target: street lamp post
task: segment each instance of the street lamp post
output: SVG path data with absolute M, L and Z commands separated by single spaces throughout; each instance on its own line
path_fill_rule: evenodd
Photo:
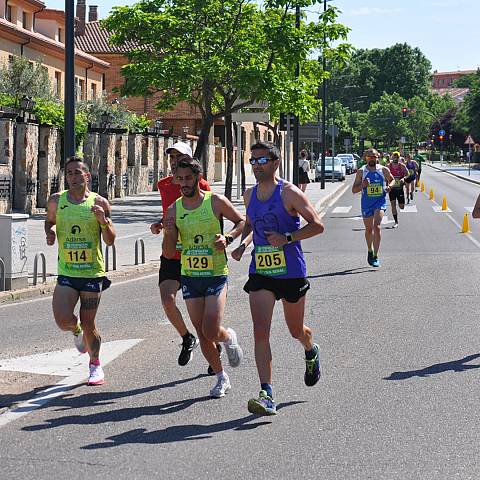
M 299 185 L 299 116 L 295 114 L 294 118 L 293 139 L 293 184 L 297 186 Z M 298 30 L 300 27 L 300 15 L 301 17 L 300 7 L 296 5 L 295 10 L 295 25 Z M 300 69 L 300 65 L 297 61 L 296 68 L 296 78 L 299 79 Z
M 75 61 L 74 44 L 74 0 L 65 0 L 65 69 L 64 92 L 64 151 L 65 159 L 75 155 L 75 98 L 74 65 Z

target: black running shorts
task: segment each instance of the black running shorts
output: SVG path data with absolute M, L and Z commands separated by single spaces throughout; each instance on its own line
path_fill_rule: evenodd
M 398 200 L 398 204 L 404 205 L 405 203 L 405 198 L 404 189 L 403 187 L 401 188 L 392 188 L 389 193 L 389 198 L 391 202 Z
M 248 293 L 261 290 L 267 290 L 272 292 L 275 296 L 276 300 L 284 299 L 287 303 L 296 303 L 302 297 L 303 297 L 310 288 L 310 284 L 306 278 L 300 278 L 278 279 L 272 277 L 256 274 L 249 274 L 249 278 L 244 287 L 244 291 Z
M 180 289 L 181 279 L 181 261 L 177 259 L 168 259 L 162 255 L 160 258 L 159 281 L 159 285 L 166 280 L 174 280 L 178 282 L 178 289 Z

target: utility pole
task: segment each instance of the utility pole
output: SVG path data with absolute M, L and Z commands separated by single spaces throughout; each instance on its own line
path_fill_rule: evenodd
M 327 88 L 326 77 L 323 78 L 322 93 L 322 148 L 321 165 L 321 189 L 325 189 L 325 167 L 326 133 L 326 119 L 327 97 Z M 325 53 L 326 39 L 326 34 L 324 30 L 324 39 L 322 58 L 322 62 L 323 72 L 327 71 L 326 70 L 326 57 Z M 324 0 L 324 7 L 323 11 L 326 12 L 327 5 L 327 0 Z
M 65 159 L 75 155 L 76 148 L 75 145 L 75 88 L 74 67 L 75 63 L 74 42 L 74 0 L 65 0 L 65 22 L 66 26 L 65 33 L 65 68 L 64 91 L 64 153 Z
M 294 118 L 293 139 L 293 182 L 297 187 L 299 184 L 299 116 L 295 114 Z M 300 7 L 296 6 L 295 10 L 296 28 L 300 30 Z M 299 79 L 300 69 L 300 65 L 297 61 L 296 70 L 296 78 Z

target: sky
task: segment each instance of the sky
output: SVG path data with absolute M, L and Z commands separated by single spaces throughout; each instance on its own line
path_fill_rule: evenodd
M 480 0 L 334 0 L 329 3 L 334 5 L 341 11 L 338 21 L 351 29 L 347 41 L 357 48 L 384 48 L 397 43 L 407 43 L 413 47 L 418 47 L 432 63 L 432 70 L 445 71 L 468 70 L 480 67 L 480 55 L 474 53 L 480 44 L 480 30 L 478 23 L 480 16 Z M 99 5 L 99 17 L 104 19 L 114 5 L 133 5 L 135 1 L 115 0 L 87 0 L 87 13 L 89 5 Z M 48 8 L 64 9 L 65 0 L 44 0 Z M 322 7 L 310 7 L 308 15 L 313 19 Z

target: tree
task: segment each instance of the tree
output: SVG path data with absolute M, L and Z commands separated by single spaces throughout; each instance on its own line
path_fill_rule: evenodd
M 384 93 L 390 94 L 397 93 L 405 99 L 428 95 L 430 88 L 430 77 L 431 63 L 418 48 L 413 48 L 405 43 L 396 45 L 383 49 L 359 49 L 352 56 L 345 68 L 336 68 L 332 73 L 330 84 L 331 95 L 345 105 L 353 109 L 363 111 L 368 110 L 368 104 L 378 101 Z M 368 102 L 360 105 L 355 105 L 354 100 L 360 96 L 368 98 Z
M 305 65 L 312 50 L 323 43 L 323 35 L 332 40 L 345 38 L 347 28 L 330 21 L 336 16 L 332 8 L 319 24 L 302 22 L 299 29 L 295 29 L 294 4 L 280 0 L 270 1 L 261 7 L 251 0 L 144 0 L 131 7 L 115 7 L 111 16 L 102 23 L 112 34 L 112 42 L 117 46 L 133 40 L 139 46 L 130 52 L 130 63 L 121 70 L 126 80 L 122 92 L 126 94 L 163 93 L 157 108 L 164 111 L 170 109 L 178 102 L 184 100 L 199 107 L 202 117 L 202 127 L 195 155 L 202 158 L 206 167 L 204 151 L 211 127 L 216 119 L 225 117 L 228 147 L 232 145 L 231 113 L 251 105 L 255 100 L 268 100 L 275 115 L 279 115 L 281 99 L 295 113 L 302 114 L 312 106 L 305 98 L 315 98 L 312 77 L 317 82 L 323 76 L 320 67 L 311 65 L 296 79 L 295 64 Z M 230 197 L 233 166 L 233 157 L 228 153 L 226 195 Z M 332 57 L 343 56 L 348 47 L 341 45 L 332 50 Z M 314 3 L 309 0 L 298 0 L 301 6 Z
M 18 108 L 20 99 L 24 96 L 49 100 L 53 98 L 51 83 L 46 68 L 40 63 L 32 63 L 24 57 L 13 57 L 9 63 L 0 67 L 0 93 L 11 96 L 15 99 L 15 104 Z
M 473 88 L 474 85 L 480 83 L 480 69 L 476 69 L 478 70 L 474 73 L 462 76 L 454 81 L 452 86 L 456 88 Z
M 469 93 L 465 96 L 464 101 L 461 105 L 453 121 L 453 125 L 456 130 L 464 135 L 471 134 L 476 139 L 480 139 L 480 81 L 478 84 L 474 84 Z

